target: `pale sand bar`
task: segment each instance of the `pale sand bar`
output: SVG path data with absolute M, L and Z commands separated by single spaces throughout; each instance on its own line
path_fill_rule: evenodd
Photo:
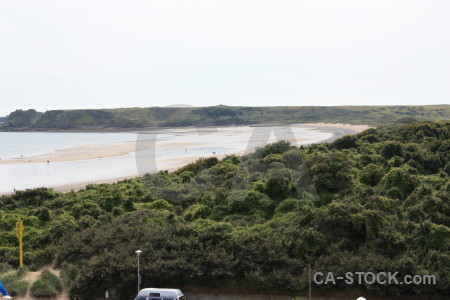
M 255 127 L 245 126 L 238 126 L 234 127 L 220 127 L 216 128 L 210 127 L 194 129 L 190 127 L 190 133 L 196 129 L 198 133 L 182 136 L 176 136 L 177 140 L 171 139 L 166 139 L 158 140 L 154 147 L 159 151 L 178 149 L 186 149 L 187 154 L 190 149 L 201 147 L 208 147 L 220 149 L 222 145 L 229 145 L 231 150 L 227 153 L 214 153 L 214 156 L 221 158 L 232 153 L 241 155 L 255 149 L 248 149 L 248 142 Z M 105 158 L 123 157 L 127 155 L 134 154 L 139 146 L 139 142 L 123 142 L 119 143 L 102 145 L 90 145 L 68 148 L 46 154 L 27 157 L 21 159 L 1 160 L 0 165 L 23 164 L 39 164 L 81 161 L 98 160 Z M 311 130 L 322 131 L 327 133 L 326 137 L 319 140 L 313 138 L 300 138 L 297 136 L 294 141 L 289 141 L 296 145 L 331 141 L 344 135 L 358 133 L 371 127 L 363 125 L 335 124 L 322 123 L 310 123 L 306 124 L 293 124 L 284 126 L 304 128 L 310 128 Z M 87 184 L 100 183 L 113 183 L 128 178 L 133 178 L 140 174 L 131 175 L 125 174 L 120 177 L 91 180 L 61 185 L 52 185 L 51 187 L 62 192 L 67 192 L 71 190 L 78 190 L 84 188 Z M 197 156 L 192 154 L 185 157 L 162 157 L 158 158 L 158 169 L 171 170 L 175 170 L 201 157 L 212 156 L 212 154 Z M 183 132 L 183 128 L 171 129 Z M 275 141 L 272 138 L 270 142 Z
M 62 162 L 95 159 L 100 159 L 121 156 L 129 154 L 136 151 L 136 142 L 121 142 L 123 143 L 118 143 L 102 145 L 88 145 L 84 146 L 67 148 L 47 154 L 25 157 L 22 159 L 18 159 L 0 160 L 0 164 L 40 163 L 53 162 Z M 194 143 L 179 143 L 179 147 L 185 148 L 194 146 Z M 176 143 L 164 145 L 167 147 L 176 147 Z M 159 148 L 163 145 L 156 145 Z
M 63 149 L 55 152 L 18 159 L 0 160 L 0 164 L 34 163 L 59 162 L 105 158 L 121 156 L 129 154 L 136 151 L 136 142 L 127 142 L 103 145 L 88 145 Z M 334 136 L 324 141 L 333 140 L 346 134 L 352 134 L 361 132 L 372 127 L 365 125 L 356 125 L 336 123 L 305 123 L 303 124 L 292 124 L 292 126 L 297 126 L 313 128 L 332 131 L 337 129 L 341 131 L 336 131 Z M 156 146 L 158 149 L 187 148 L 203 144 L 199 142 L 170 142 L 158 141 Z M 234 128 L 250 132 L 253 127 L 246 127 L 238 126 L 236 127 L 221 127 L 224 128 Z M 209 133 L 209 135 L 220 136 L 221 131 Z M 297 138 L 296 142 L 308 142 Z

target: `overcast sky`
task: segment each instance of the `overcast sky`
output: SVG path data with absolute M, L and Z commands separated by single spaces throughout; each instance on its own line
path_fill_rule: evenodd
M 35 108 L 42 111 L 50 109 L 165 106 L 170 104 L 211 105 L 329 105 L 450 104 L 450 1 L 444 0 L 158 0 L 0 0 L 0 117 L 16 109 Z

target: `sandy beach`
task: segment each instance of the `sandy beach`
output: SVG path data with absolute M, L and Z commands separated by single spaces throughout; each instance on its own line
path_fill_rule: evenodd
M 308 123 L 296 124 L 298 125 L 311 127 L 327 129 L 333 128 L 337 129 L 341 129 L 345 130 L 349 132 L 349 134 L 353 134 L 361 132 L 374 127 L 367 125 L 357 125 L 338 123 L 324 123 L 320 122 L 318 123 Z
M 72 161 L 80 160 L 99 159 L 121 156 L 129 154 L 136 151 L 137 141 L 128 142 L 100 145 L 88 145 L 63 149 L 49 153 L 40 155 L 24 157 L 16 159 L 0 160 L 0 165 L 5 164 L 36 163 L 46 163 Z M 361 132 L 372 127 L 365 125 L 356 125 L 336 123 L 306 123 L 302 124 L 293 124 L 290 126 L 298 126 L 328 130 L 337 130 L 334 136 L 324 141 L 328 142 L 347 134 L 352 134 Z M 169 142 L 160 141 L 155 145 L 159 149 L 190 148 L 194 146 L 199 146 L 201 143 L 187 142 Z M 252 130 L 252 127 L 230 127 L 228 128 L 245 129 L 249 132 Z M 210 136 L 220 136 L 221 131 L 209 133 Z M 297 142 L 306 141 L 297 138 Z
M 42 163 L 63 162 L 72 161 L 109 158 L 126 155 L 136 151 L 136 141 L 128 142 L 100 145 L 88 145 L 63 149 L 45 154 L 25 157 L 18 159 L 0 160 L 0 164 Z M 170 143 L 156 146 L 160 149 L 163 147 L 176 148 L 176 147 L 187 148 L 195 146 L 195 143 Z
M 123 180 L 133 178 L 137 176 L 134 175 L 130 176 L 126 176 L 101 180 L 92 181 L 88 181 L 79 183 L 57 186 L 51 187 L 58 191 L 64 193 L 75 191 L 85 188 L 88 184 L 111 184 L 116 183 Z M 180 158 L 176 158 L 165 160 L 160 161 L 158 165 L 164 166 L 162 169 L 169 171 L 174 171 L 180 168 L 201 158 L 202 157 L 190 157 L 192 158 L 184 159 Z M 225 157 L 225 155 L 221 155 L 216 158 L 221 159 Z
M 155 156 L 158 170 L 175 170 L 202 157 L 213 156 L 220 158 L 230 154 L 241 155 L 253 151 L 256 146 L 268 141 L 266 136 L 252 146 L 249 144 L 250 139 L 254 140 L 259 138 L 252 135 L 256 127 L 246 126 L 225 127 L 211 128 L 170 129 L 173 135 L 171 138 L 164 138 L 155 140 L 156 134 L 144 135 L 138 134 L 138 139 L 133 141 L 105 144 L 96 144 L 73 147 L 57 150 L 50 153 L 20 157 L 15 159 L 0 159 L 0 166 L 15 168 L 17 164 L 29 169 L 33 165 L 39 166 L 41 172 L 45 172 L 48 176 L 52 176 L 52 172 L 42 171 L 42 166 L 55 166 L 66 163 L 72 164 L 79 161 L 81 165 L 89 163 L 93 169 L 96 165 L 110 167 L 109 160 L 118 158 L 129 157 L 128 164 L 133 163 L 136 170 L 136 158 L 130 158 L 143 148 L 153 147 L 154 151 L 159 153 L 163 156 Z M 371 127 L 364 125 L 318 123 L 308 123 L 306 124 L 294 124 L 279 126 L 289 133 L 291 127 L 294 132 L 298 130 L 312 130 L 313 136 L 309 138 L 307 134 L 294 136 L 287 134 L 293 138 L 290 142 L 295 145 L 306 145 L 319 142 L 328 142 L 345 135 L 358 133 Z M 100 183 L 113 183 L 125 179 L 143 175 L 135 172 L 118 172 L 117 166 L 115 172 L 105 174 L 93 180 L 89 180 L 89 173 L 68 184 L 52 184 L 51 187 L 62 192 L 67 192 L 84 188 L 87 184 Z M 314 132 L 323 132 L 323 138 L 314 137 Z M 269 142 L 275 141 L 274 137 L 270 137 Z M 197 149 L 203 149 L 200 156 Z M 213 149 L 222 149 L 222 153 L 218 150 Z M 0 194 L 6 193 L 0 190 Z M 226 153 L 224 146 L 228 149 Z M 178 154 L 174 155 L 175 150 Z

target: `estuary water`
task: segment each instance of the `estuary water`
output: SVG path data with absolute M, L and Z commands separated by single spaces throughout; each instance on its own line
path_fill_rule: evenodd
M 295 145 L 317 143 L 348 133 L 339 129 L 306 127 L 299 124 L 272 130 L 272 128 L 241 126 L 237 127 L 161 129 L 156 131 L 146 132 L 99 133 L 45 132 L 0 132 L 0 194 L 10 193 L 16 190 L 40 187 L 59 187 L 85 183 L 94 183 L 111 179 L 129 177 L 142 175 L 146 172 L 155 172 L 159 170 L 172 170 L 202 157 L 216 156 L 221 157 L 232 154 L 244 154 L 268 143 L 285 138 Z M 154 161 L 153 167 L 143 171 L 140 167 L 142 157 L 141 152 Z
M 0 132 L 0 159 L 18 159 L 22 156 L 28 157 L 31 156 L 50 153 L 58 149 L 61 149 L 86 145 L 103 144 L 108 144 L 129 141 L 136 141 L 137 134 L 129 132 L 125 133 L 102 133 L 80 132 Z

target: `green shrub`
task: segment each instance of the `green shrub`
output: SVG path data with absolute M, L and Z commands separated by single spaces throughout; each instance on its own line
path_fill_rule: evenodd
M 288 198 L 284 200 L 275 208 L 275 213 L 280 214 L 284 214 L 295 211 L 298 211 L 301 207 L 311 205 L 308 201 L 296 199 L 294 198 Z
M 25 274 L 20 271 L 15 271 L 17 272 L 10 273 L 0 278 L 0 282 L 2 282 L 4 286 L 7 290 L 10 295 L 14 297 L 14 296 L 18 296 L 25 295 L 28 289 L 28 282 L 22 279 L 21 279 L 24 275 Z
M 67 264 L 65 265 L 64 265 L 62 271 L 61 269 L 60 277 L 62 281 L 62 283 L 66 286 L 70 286 L 70 283 L 74 281 L 76 277 L 78 272 L 78 268 L 75 266 L 71 264 Z
M 333 143 L 336 148 L 340 150 L 344 149 L 348 149 L 356 147 L 357 137 L 353 135 L 346 135 L 334 141 Z
M 370 163 L 361 170 L 360 175 L 360 181 L 365 184 L 372 186 L 374 186 L 378 184 L 378 183 L 384 175 L 384 173 L 383 168 L 372 163 Z
M 32 253 L 30 253 L 29 258 L 32 263 L 30 265 L 30 270 L 35 271 L 39 270 L 41 268 L 45 265 L 51 263 L 54 258 L 57 251 L 57 247 L 53 245 L 51 245 L 41 250 L 38 250 Z
M 54 274 L 48 270 L 44 270 L 41 274 L 37 280 L 32 284 L 30 292 L 32 296 L 40 298 L 47 297 L 53 297 L 57 295 L 62 289 L 62 284 L 59 278 Z
M 145 205 L 145 208 L 155 209 L 162 210 L 171 210 L 173 209 L 173 205 L 172 205 L 167 201 L 163 199 L 159 199 L 157 200 L 152 202 Z
M 5 262 L 1 262 L 0 265 L 0 273 L 3 273 L 12 269 L 12 266 L 9 264 Z
M 208 207 L 204 205 L 200 204 L 195 204 L 186 209 L 186 210 L 184 214 L 184 218 L 187 220 L 191 221 L 192 220 L 202 218 L 207 218 L 209 215 L 211 211 L 212 210 Z
M 16 273 L 18 277 L 19 278 L 23 278 L 28 272 L 28 268 L 26 267 L 20 267 L 16 272 Z

